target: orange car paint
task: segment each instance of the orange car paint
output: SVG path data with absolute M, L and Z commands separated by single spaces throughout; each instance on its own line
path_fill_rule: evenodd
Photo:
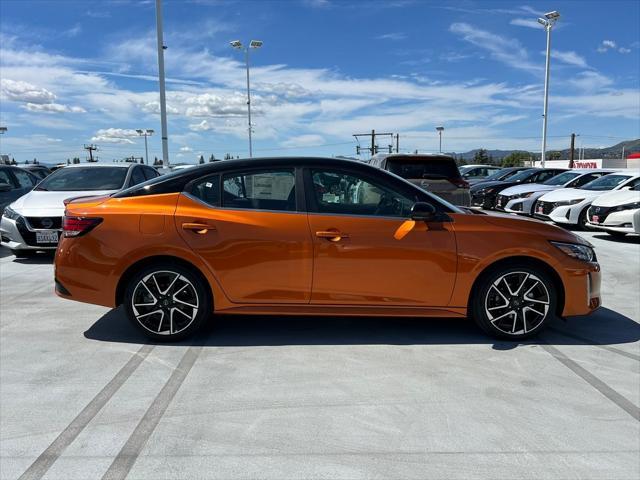
M 380 218 L 215 208 L 207 206 L 183 194 L 173 193 L 138 197 L 77 199 L 66 206 L 69 215 L 102 217 L 104 221 L 86 236 L 61 239 L 56 256 L 56 277 L 70 293 L 69 299 L 112 307 L 117 305 L 118 284 L 127 270 L 138 262 L 154 256 L 174 257 L 191 264 L 202 273 L 210 285 L 216 312 L 294 315 L 324 315 L 465 316 L 473 284 L 485 269 L 497 261 L 508 261 L 513 257 L 527 257 L 545 263 L 557 272 L 564 290 L 563 316 L 587 314 L 600 304 L 600 275 L 598 265 L 577 261 L 563 254 L 540 234 L 548 229 L 549 239 L 575 243 L 575 235 L 537 221 L 523 221 L 507 217 L 451 213 L 451 222 L 434 223 L 410 222 L 401 218 Z

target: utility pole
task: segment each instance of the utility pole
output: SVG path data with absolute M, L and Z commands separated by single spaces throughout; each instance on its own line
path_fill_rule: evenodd
M 167 120 L 165 86 L 164 50 L 167 48 L 164 44 L 163 39 L 162 14 L 162 9 L 161 0 L 156 0 L 156 15 L 157 37 L 158 65 L 160 100 L 161 126 L 163 161 L 164 165 L 168 167 L 169 165 L 168 143 Z
M 84 145 L 84 149 L 88 151 L 89 153 L 89 157 L 90 157 L 88 161 L 91 162 L 97 162 L 97 157 L 94 161 L 93 152 L 98 150 L 98 147 L 92 144 L 89 145 Z
M 570 152 L 570 156 L 569 169 L 574 168 L 574 158 L 575 144 L 575 140 L 576 134 L 572 132 L 571 137 Z
M 395 147 L 396 153 L 399 153 L 399 134 L 400 133 L 396 134 L 396 149 Z
M 357 141 L 359 137 L 371 137 L 370 147 L 363 148 L 358 145 L 356 148 L 357 155 L 363 150 L 369 150 L 372 156 L 378 153 L 378 147 L 376 144 L 376 137 L 383 136 L 391 136 L 391 145 L 393 142 L 393 138 L 397 135 L 389 132 L 381 133 L 377 133 L 372 128 L 371 133 L 353 134 Z

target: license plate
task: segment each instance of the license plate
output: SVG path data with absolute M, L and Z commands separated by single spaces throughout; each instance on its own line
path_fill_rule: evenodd
M 58 243 L 58 232 L 54 230 L 55 231 L 36 231 L 36 243 Z
M 599 223 L 599 216 L 597 215 L 593 215 L 592 218 L 592 223 Z

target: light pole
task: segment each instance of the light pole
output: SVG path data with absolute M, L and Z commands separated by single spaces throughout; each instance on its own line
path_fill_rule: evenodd
M 163 155 L 163 167 L 169 167 L 168 139 L 167 124 L 166 99 L 165 77 L 164 56 L 164 51 L 167 47 L 164 45 L 163 36 L 162 9 L 162 0 L 156 0 L 156 17 L 158 61 L 159 88 L 160 100 L 161 128 L 161 139 Z
M 544 91 L 543 124 L 541 158 L 541 166 L 545 167 L 547 129 L 548 113 L 548 95 L 550 71 L 551 36 L 551 29 L 560 16 L 560 14 L 556 11 L 545 13 L 544 18 L 538 18 L 538 22 L 545 28 L 547 41 Z
M 248 123 L 249 151 L 249 158 L 252 158 L 252 132 L 251 109 L 250 80 L 250 70 L 249 55 L 250 49 L 255 49 L 260 48 L 263 44 L 263 42 L 259 40 L 251 40 L 248 48 L 246 47 L 238 40 L 230 42 L 231 46 L 236 49 L 243 50 L 245 54 L 246 72 L 247 94 Z
M 443 126 L 439 126 L 435 128 L 438 132 L 439 138 L 439 153 L 442 153 L 442 132 L 444 131 L 444 127 Z
M 147 137 L 153 135 L 154 131 L 153 129 L 136 129 L 136 133 L 137 132 L 139 136 L 143 136 L 145 141 L 145 162 L 147 166 L 148 164 L 148 150 Z

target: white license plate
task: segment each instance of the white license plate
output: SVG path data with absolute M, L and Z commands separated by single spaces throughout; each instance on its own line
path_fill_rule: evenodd
M 52 231 L 36 231 L 36 243 L 58 243 L 58 232 L 54 230 Z

